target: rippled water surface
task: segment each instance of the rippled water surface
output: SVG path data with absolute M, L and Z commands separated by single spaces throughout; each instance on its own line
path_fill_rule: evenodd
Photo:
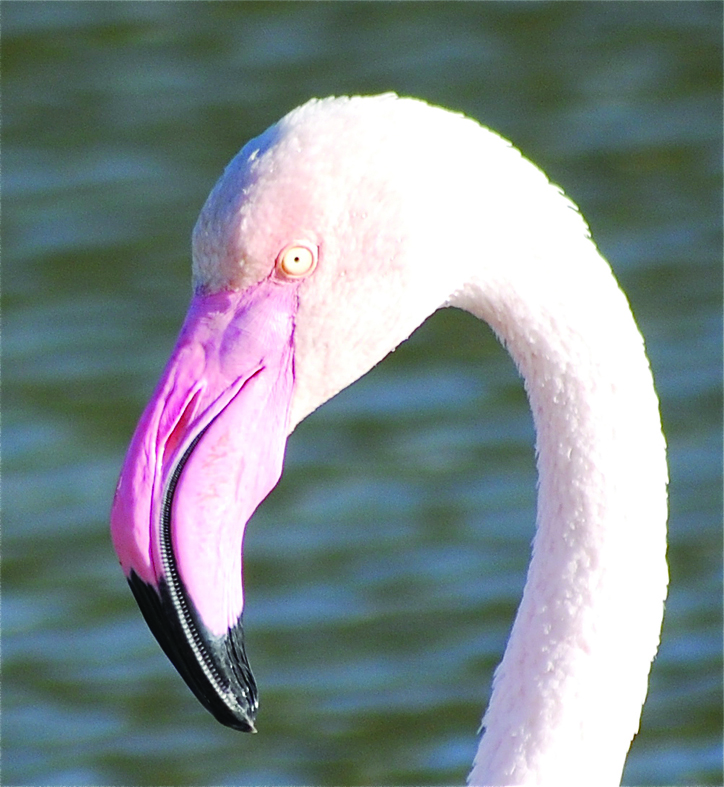
M 174 342 L 189 296 L 189 235 L 198 211 L 221 169 L 244 142 L 310 96 L 395 90 L 466 112 L 510 138 L 578 202 L 628 294 L 649 346 L 671 453 L 670 600 L 646 710 L 624 774 L 629 784 L 721 784 L 721 3 L 392 3 L 38 3 L 3 4 L 3 408 L 2 668 L 3 782 L 17 785 L 380 784 L 463 783 L 476 747 L 476 732 L 524 580 L 533 523 L 535 478 L 531 418 L 513 365 L 485 326 L 463 313 L 439 312 L 381 366 L 303 423 L 290 441 L 284 479 L 250 524 L 245 547 L 248 649 L 262 695 L 257 736 L 223 729 L 201 708 L 164 657 L 140 617 L 113 554 L 106 526 L 111 496 L 129 438 Z

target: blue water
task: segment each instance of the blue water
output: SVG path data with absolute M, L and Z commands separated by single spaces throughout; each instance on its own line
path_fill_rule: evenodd
M 463 111 L 512 139 L 579 203 L 630 299 L 648 344 L 671 452 L 670 593 L 660 652 L 652 673 L 650 694 L 624 776 L 627 784 L 721 784 L 722 690 L 721 321 L 721 4 L 704 2 L 392 4 L 106 3 L 3 3 L 3 294 L 2 783 L 21 785 L 441 784 L 463 783 L 475 752 L 477 728 L 523 585 L 534 518 L 533 426 L 514 366 L 486 327 L 464 313 L 440 312 L 378 368 L 300 425 L 290 442 L 283 481 L 251 522 L 245 544 L 247 649 L 260 687 L 259 735 L 246 736 L 219 726 L 197 703 L 148 633 L 116 562 L 106 528 L 110 501 L 129 437 L 173 344 L 189 298 L 189 236 L 198 211 L 222 168 L 246 140 L 313 95 L 395 90 Z

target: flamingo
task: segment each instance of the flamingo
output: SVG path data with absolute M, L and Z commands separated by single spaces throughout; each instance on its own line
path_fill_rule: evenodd
M 301 420 L 380 361 L 438 308 L 452 305 L 487 321 L 513 358 L 524 382 L 535 425 L 538 481 L 536 529 L 524 592 L 494 683 L 469 784 L 618 784 L 646 695 L 650 669 L 659 642 L 668 578 L 666 558 L 667 467 L 657 399 L 643 342 L 626 299 L 576 207 L 507 141 L 465 116 L 413 99 L 386 95 L 312 99 L 251 140 L 229 164 L 208 198 L 193 231 L 193 296 L 177 344 L 132 439 L 113 500 L 111 527 L 116 554 L 145 618 L 163 649 L 203 705 L 224 725 L 253 732 L 258 695 L 243 645 L 242 539 L 246 523 L 281 475 L 286 439 Z

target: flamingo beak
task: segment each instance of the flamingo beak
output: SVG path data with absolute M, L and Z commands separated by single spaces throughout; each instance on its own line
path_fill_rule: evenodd
M 244 650 L 242 621 L 243 599 L 241 551 L 245 524 L 281 476 L 293 382 L 293 336 L 298 286 L 270 278 L 245 290 L 195 295 L 171 358 L 134 434 L 118 483 L 111 514 L 112 539 L 122 567 L 148 625 L 164 651 L 200 701 L 222 724 L 252 733 L 258 703 L 256 687 Z

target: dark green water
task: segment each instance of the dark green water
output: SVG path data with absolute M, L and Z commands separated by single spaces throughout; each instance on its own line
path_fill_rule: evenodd
M 722 631 L 721 390 L 721 4 L 713 2 L 581 3 L 36 3 L 2 5 L 3 169 L 3 288 L 2 781 L 19 785 L 462 784 L 476 748 L 476 731 L 523 583 L 534 514 L 533 436 L 525 398 L 512 365 L 486 328 L 460 312 L 439 313 L 379 368 L 301 425 L 290 442 L 284 481 L 253 519 L 245 543 L 248 649 L 262 693 L 257 736 L 222 729 L 195 701 L 145 628 L 111 550 L 107 527 L 110 499 L 130 435 L 174 342 L 189 296 L 189 235 L 198 211 L 224 165 L 245 141 L 310 96 L 394 90 L 465 112 L 509 137 L 579 203 L 629 296 L 648 343 L 671 451 L 670 600 L 648 702 L 624 777 L 628 784 L 721 784 Z

